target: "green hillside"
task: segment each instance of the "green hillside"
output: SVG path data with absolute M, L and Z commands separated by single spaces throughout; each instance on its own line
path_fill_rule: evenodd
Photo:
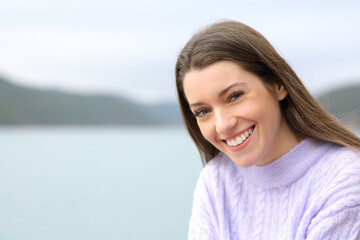
M 72 94 L 56 91 L 45 91 L 17 86 L 0 78 L 0 124 L 3 125 L 165 125 L 175 125 L 180 123 L 180 119 L 176 120 L 176 116 L 180 118 L 177 108 L 166 109 L 173 118 L 163 120 L 158 116 L 153 115 L 159 111 L 159 106 L 144 106 L 119 97 L 100 95 L 84 95 Z
M 102 95 L 89 95 L 73 94 L 57 91 L 48 91 L 40 90 L 18 86 L 0 78 L 0 125 L 122 125 L 169 125 L 180 126 L 182 125 L 180 113 L 176 103 L 166 103 L 155 105 L 144 105 L 133 102 L 121 97 Z M 321 105 L 346 125 L 352 128 L 360 129 L 360 84 L 345 87 L 330 91 L 318 97 L 317 98 Z
M 324 94 L 319 97 L 318 98 L 319 103 L 327 110 L 338 119 L 342 122 L 349 127 L 353 128 L 360 129 L 360 84 L 357 85 L 345 86 L 341 88 L 335 89 Z

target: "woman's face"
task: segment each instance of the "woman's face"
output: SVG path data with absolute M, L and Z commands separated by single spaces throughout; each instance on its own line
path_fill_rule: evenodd
M 283 87 L 274 86 L 274 94 L 271 94 L 260 79 L 255 75 L 242 69 L 239 65 L 229 61 L 222 61 L 213 64 L 201 70 L 194 70 L 187 73 L 184 79 L 184 92 L 192 111 L 197 118 L 197 122 L 203 136 L 213 145 L 219 150 L 229 156 L 230 159 L 239 165 L 245 167 L 253 165 L 265 165 L 278 158 L 287 152 L 298 143 L 295 135 L 289 128 L 286 122 L 281 116 L 279 102 L 286 97 L 287 93 Z

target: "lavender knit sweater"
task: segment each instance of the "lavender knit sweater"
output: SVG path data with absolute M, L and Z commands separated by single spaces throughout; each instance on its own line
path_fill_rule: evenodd
M 344 147 L 329 143 L 319 141 L 308 137 L 285 155 L 273 162 L 265 166 L 253 166 L 246 168 L 241 167 L 232 162 L 227 156 L 221 153 L 207 164 L 201 173 L 194 195 L 194 200 L 189 232 L 189 239 L 205 240 L 209 239 L 228 240 L 298 240 L 302 239 L 313 240 L 360 240 L 360 153 L 352 151 Z

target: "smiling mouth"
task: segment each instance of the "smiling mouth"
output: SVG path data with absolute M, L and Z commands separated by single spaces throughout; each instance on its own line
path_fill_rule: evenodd
M 252 134 L 255 128 L 255 125 L 249 128 L 249 129 L 245 131 L 241 134 L 236 137 L 237 138 L 226 140 L 222 140 L 228 145 L 232 147 L 235 147 L 240 145 L 244 142 L 245 142 L 248 137 Z

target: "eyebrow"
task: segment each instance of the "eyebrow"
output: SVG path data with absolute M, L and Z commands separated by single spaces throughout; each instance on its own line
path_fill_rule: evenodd
M 221 97 L 227 93 L 230 89 L 236 86 L 245 86 L 246 84 L 242 82 L 238 82 L 233 84 L 232 84 L 221 91 L 220 92 L 218 95 L 220 97 Z
M 221 98 L 223 96 L 230 90 L 234 87 L 237 86 L 244 86 L 247 84 L 242 82 L 238 82 L 233 84 L 232 84 L 219 92 L 218 96 Z M 195 102 L 197 103 L 190 104 L 190 107 L 198 106 L 200 105 L 204 105 L 204 103 L 202 102 Z

